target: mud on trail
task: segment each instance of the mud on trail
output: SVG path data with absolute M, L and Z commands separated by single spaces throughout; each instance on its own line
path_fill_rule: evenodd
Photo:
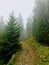
M 21 53 L 19 57 L 15 63 L 14 65 L 36 65 L 36 61 L 35 54 L 35 50 L 29 46 L 26 42 L 22 42 L 22 46 L 23 48 Z

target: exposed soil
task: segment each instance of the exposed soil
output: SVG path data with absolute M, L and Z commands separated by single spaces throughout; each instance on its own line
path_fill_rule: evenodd
M 22 42 L 22 45 L 23 49 L 19 57 L 15 63 L 14 65 L 36 65 L 36 61 L 35 54 L 35 50 L 29 46 L 26 42 Z

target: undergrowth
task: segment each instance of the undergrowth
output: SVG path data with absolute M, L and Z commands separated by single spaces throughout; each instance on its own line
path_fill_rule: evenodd
M 13 55 L 11 59 L 7 65 L 14 65 L 17 60 L 18 56 L 19 57 L 21 50 L 17 52 L 15 52 L 17 53 Z
M 28 39 L 27 42 L 30 46 L 34 48 L 36 52 L 36 57 L 37 65 L 49 65 L 49 46 L 43 45 L 39 43 L 37 43 L 32 37 Z

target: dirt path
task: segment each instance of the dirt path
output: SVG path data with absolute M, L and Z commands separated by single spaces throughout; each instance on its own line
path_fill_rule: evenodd
M 13 65 L 36 65 L 35 60 L 36 60 L 35 57 L 35 53 L 34 49 L 31 48 L 26 42 L 22 42 L 22 45 L 23 49 L 21 53 L 19 58 L 18 58 L 16 63 Z

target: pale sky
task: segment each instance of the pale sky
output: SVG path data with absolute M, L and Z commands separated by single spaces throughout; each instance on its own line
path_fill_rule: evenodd
M 9 17 L 9 15 L 12 11 L 13 10 L 15 12 L 16 18 L 19 14 L 20 12 L 22 16 L 24 21 L 22 22 L 24 22 L 24 26 L 25 26 L 27 21 L 26 21 L 28 17 L 32 14 L 32 11 L 34 7 L 34 0 L 0 0 L 0 16 L 3 16 L 5 20 Z

